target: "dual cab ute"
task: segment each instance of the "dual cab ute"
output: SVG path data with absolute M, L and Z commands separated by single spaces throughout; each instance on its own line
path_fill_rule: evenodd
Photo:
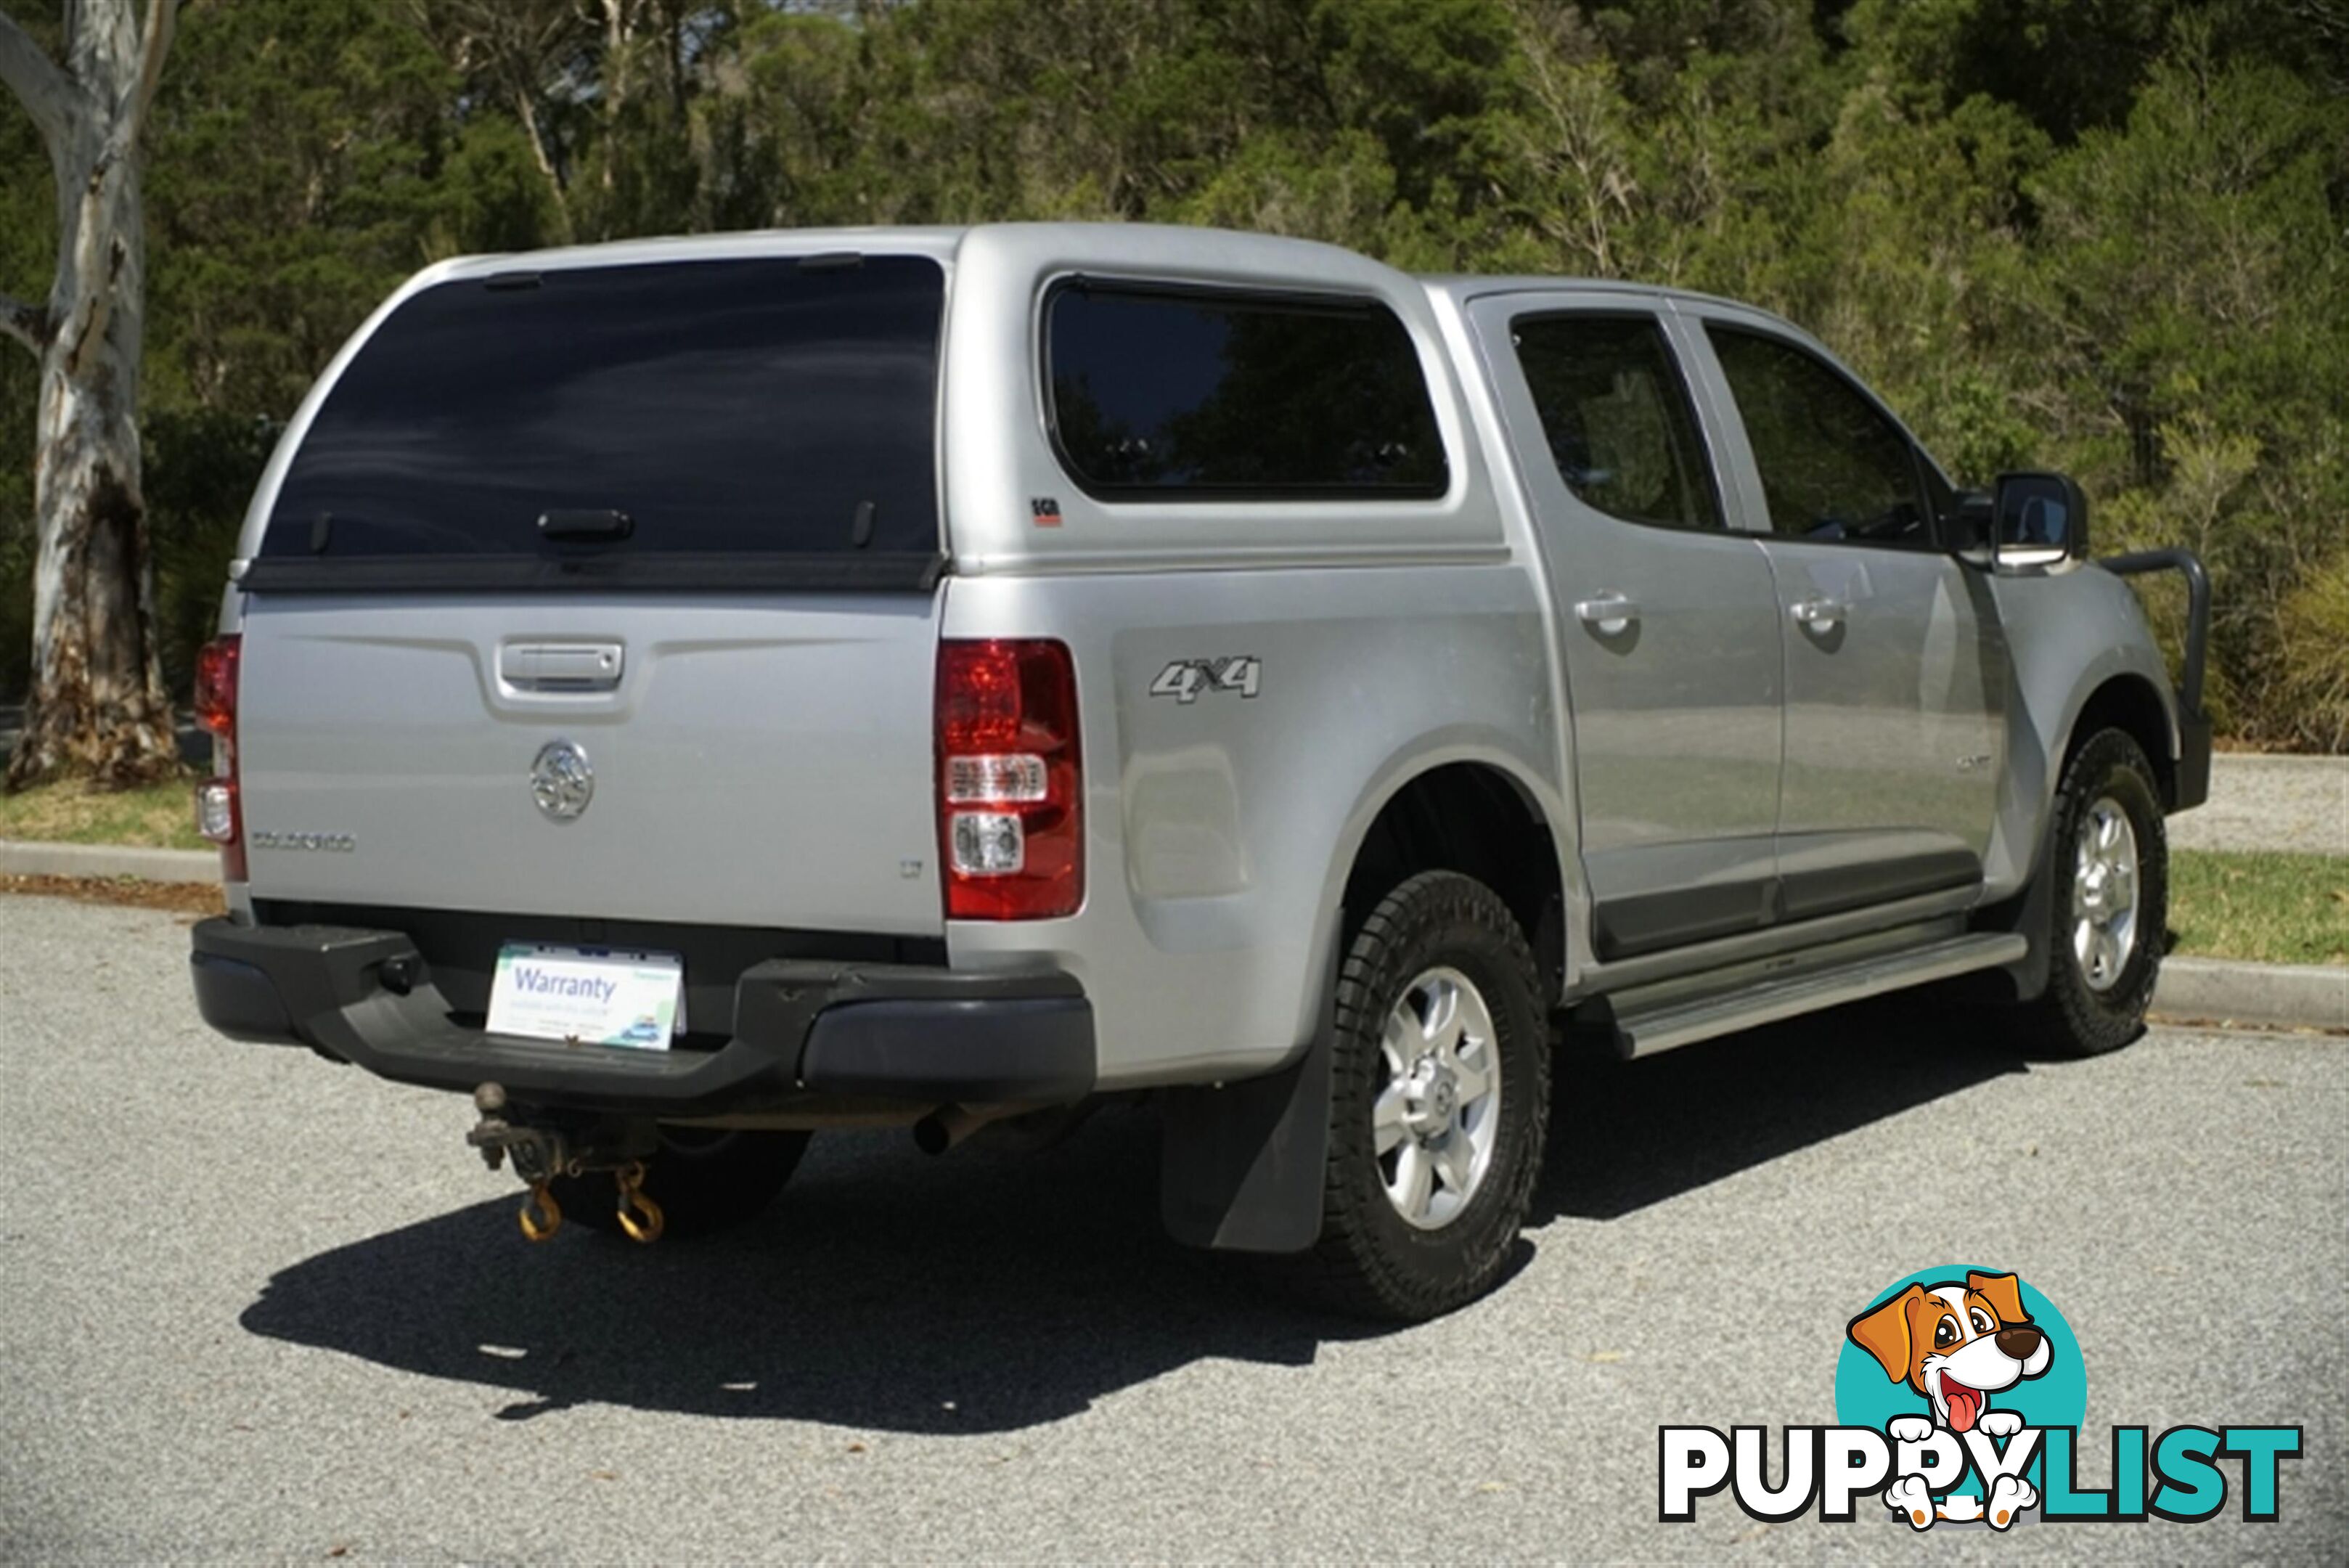
M 2005 1027 L 2062 1052 L 2106 1051 L 2138 1031 L 2164 945 L 2164 815 L 2204 798 L 2209 746 L 2194 692 L 2207 598 L 2190 557 L 2092 563 L 2077 487 L 2043 473 L 1961 493 L 1884 406 L 1808 337 L 1758 309 L 1678 292 L 1541 278 L 1413 278 L 1328 245 L 1214 231 L 1076 224 L 752 234 L 450 261 L 419 275 L 363 326 L 292 421 L 251 504 L 200 692 L 219 759 L 198 815 L 222 851 L 231 913 L 194 931 L 193 983 L 213 1026 L 476 1098 L 475 1147 L 530 1182 L 523 1228 L 543 1235 L 566 1212 L 640 1236 L 742 1220 L 777 1194 L 813 1130 L 902 1124 L 936 1149 L 995 1123 L 1047 1135 L 1105 1096 L 1153 1095 L 1162 1112 L 1164 1223 L 1185 1242 L 1278 1255 L 1322 1300 L 1405 1319 L 1447 1311 L 1496 1279 L 1542 1164 L 1555 1043 L 1578 1037 L 1634 1056 L 1886 991 L 1967 975 L 2012 1006 Z M 2176 691 L 2122 569 L 2185 568 L 2197 588 L 2187 691 Z

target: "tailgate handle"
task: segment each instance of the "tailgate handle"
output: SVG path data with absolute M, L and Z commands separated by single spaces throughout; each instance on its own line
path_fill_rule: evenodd
M 543 692 L 594 692 L 617 690 L 624 664 L 623 646 L 616 642 L 594 643 L 509 643 L 501 648 L 498 663 L 499 680 L 512 690 Z

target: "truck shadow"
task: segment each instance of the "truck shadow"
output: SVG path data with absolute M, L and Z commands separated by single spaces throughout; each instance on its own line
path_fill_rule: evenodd
M 637 1246 L 573 1225 L 542 1247 L 515 1233 L 519 1191 L 316 1254 L 278 1272 L 240 1321 L 254 1334 L 341 1352 L 406 1371 L 512 1389 L 516 1400 L 497 1414 L 519 1420 L 591 1402 L 697 1415 L 817 1420 L 854 1429 L 928 1433 L 998 1433 L 1067 1417 L 1100 1397 L 1206 1357 L 1307 1367 L 1323 1341 L 1364 1334 L 1361 1326 L 1279 1309 L 1253 1289 L 1246 1270 L 1167 1242 L 1157 1227 L 1155 1115 L 1112 1105 L 1061 1148 L 1022 1157 L 974 1144 L 935 1161 L 916 1153 L 904 1132 L 819 1137 L 781 1200 L 754 1226 L 721 1237 Z
M 2001 1075 L 2028 1072 L 2029 1061 L 2000 1038 L 1994 1012 L 1952 1004 L 1946 992 L 1932 990 L 1857 1003 L 1628 1063 L 1561 1060 L 1555 1082 L 1547 1165 L 1535 1196 L 1530 1225 L 1567 1217 L 1609 1220 Z
M 756 1227 L 721 1238 L 640 1248 L 572 1226 L 544 1247 L 516 1236 L 517 1191 L 316 1254 L 279 1272 L 239 1321 L 253 1334 L 346 1354 L 407 1372 L 511 1390 L 499 1417 L 519 1421 L 585 1403 L 753 1419 L 807 1418 L 853 1429 L 970 1434 L 1015 1430 L 1081 1413 L 1097 1399 L 1205 1358 L 1309 1368 L 1321 1345 L 1384 1331 L 1290 1309 L 1259 1290 L 1244 1261 L 1192 1252 L 1165 1241 L 1156 1225 L 1156 1118 L 1145 1108 L 1112 1105 L 1061 1148 L 1023 1157 L 974 1144 L 937 1162 L 913 1153 L 903 1133 L 820 1137 L 784 1198 Z M 1971 1044 L 1956 1025 L 1920 1025 L 1910 1009 L 1849 1010 L 1622 1066 L 1566 1070 L 1554 1115 L 1553 1158 L 1537 1195 L 1534 1221 L 1611 1219 L 1999 1075 L 2024 1070 L 2020 1058 Z M 1524 1268 L 1542 1238 L 1519 1243 L 1512 1272 Z

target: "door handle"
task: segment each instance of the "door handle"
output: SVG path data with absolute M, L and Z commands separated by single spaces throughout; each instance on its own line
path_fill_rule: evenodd
M 1796 622 L 1807 628 L 1824 631 L 1833 629 L 1842 625 L 1850 607 L 1840 601 L 1828 597 L 1798 601 L 1790 607 L 1790 614 Z
M 1640 620 L 1640 611 L 1638 603 L 1619 591 L 1606 590 L 1591 598 L 1578 602 L 1574 607 L 1578 618 L 1605 636 L 1619 636 Z

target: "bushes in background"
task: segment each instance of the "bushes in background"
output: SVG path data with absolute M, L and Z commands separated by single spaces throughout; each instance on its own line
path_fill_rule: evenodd
M 210 622 L 226 549 L 269 436 L 345 335 L 403 275 L 440 255 L 664 231 L 1065 216 L 1223 223 L 1333 239 L 1414 269 L 1562 272 L 1669 282 L 1757 301 L 1816 331 L 1890 398 L 1961 483 L 2022 465 L 2066 468 L 2090 488 L 2100 550 L 2184 542 L 2209 562 L 2219 594 L 2210 691 L 2222 727 L 2249 741 L 2344 750 L 2349 733 L 2349 47 L 2330 1 L 1857 0 L 864 0 L 860 3 L 527 0 L 247 0 L 189 11 L 150 150 L 152 298 L 146 431 L 161 595 L 175 679 Z M 0 353 L 0 691 L 22 684 L 26 606 L 30 359 Z M 28 130 L 0 116 L 0 288 L 37 291 L 53 242 L 45 173 Z

